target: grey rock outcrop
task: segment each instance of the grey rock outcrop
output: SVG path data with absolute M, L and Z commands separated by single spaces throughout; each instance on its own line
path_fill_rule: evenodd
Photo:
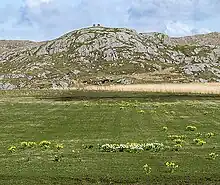
M 85 28 L 68 33 L 54 40 L 37 43 L 29 41 L 0 41 L 0 89 L 29 88 L 68 88 L 74 85 L 73 81 L 90 81 L 96 77 L 104 78 L 109 75 L 112 79 L 122 78 L 127 80 L 122 82 L 123 84 L 132 83 L 165 82 L 189 82 L 198 81 L 203 82 L 220 81 L 220 33 L 215 33 L 178 38 L 172 38 L 167 35 L 160 33 L 138 33 L 134 30 L 123 28 L 108 28 L 99 26 L 97 27 Z M 117 80 L 112 80 L 112 82 L 117 82 Z

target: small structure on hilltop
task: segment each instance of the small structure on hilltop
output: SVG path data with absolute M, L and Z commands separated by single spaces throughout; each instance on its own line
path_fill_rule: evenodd
M 102 25 L 100 24 L 96 24 L 98 25 L 94 24 L 93 23 L 93 27 L 100 27 Z

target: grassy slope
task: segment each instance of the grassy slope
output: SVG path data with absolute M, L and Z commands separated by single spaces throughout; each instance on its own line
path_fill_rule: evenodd
M 220 162 L 217 158 L 214 162 L 206 159 L 209 153 L 214 152 L 219 153 L 219 146 L 220 137 L 218 134 L 220 130 L 219 124 L 220 120 L 220 106 L 219 101 L 212 96 L 210 101 L 204 100 L 186 100 L 187 96 L 178 101 L 178 97 L 166 96 L 161 96 L 159 100 L 154 94 L 146 98 L 146 94 L 139 94 L 141 98 L 139 103 L 132 99 L 127 101 L 133 102 L 122 110 L 119 109 L 122 105 L 120 99 L 115 100 L 71 101 L 64 102 L 49 100 L 38 100 L 26 97 L 8 98 L 8 95 L 1 95 L 0 108 L 0 127 L 1 131 L 0 140 L 0 158 L 1 162 L 0 183 L 5 185 L 14 184 L 34 184 L 38 185 L 47 184 L 96 184 L 123 183 L 132 184 L 136 183 L 143 184 L 147 182 L 177 184 L 187 184 L 187 182 L 201 184 L 218 184 L 216 180 L 220 180 L 219 169 Z M 141 142 L 154 142 L 156 141 L 166 143 L 171 146 L 172 142 L 167 137 L 168 134 L 185 134 L 188 136 L 187 142 L 184 146 L 183 150 L 178 152 L 171 151 L 167 151 L 155 153 L 147 151 L 140 153 L 105 153 L 98 151 L 97 144 L 112 143 Z M 53 162 L 52 160 L 56 152 L 50 150 L 42 151 L 38 149 L 34 151 L 30 150 L 18 151 L 12 154 L 8 153 L 7 148 L 13 144 L 18 144 L 22 141 L 27 140 L 39 142 L 44 139 L 59 143 L 63 143 L 65 147 L 63 151 L 64 156 L 60 162 Z M 195 137 L 195 132 L 189 133 L 184 130 L 187 125 L 195 125 L 201 133 L 213 132 L 217 135 L 210 139 L 205 139 L 208 143 L 202 147 L 196 146 L 191 142 Z M 175 161 L 179 166 L 178 170 L 173 174 L 167 173 L 164 164 L 167 161 Z M 152 174 L 148 177 L 144 174 L 142 166 L 147 163 L 152 167 Z M 94 149 L 82 149 L 83 144 L 94 145 Z M 162 131 L 163 126 L 168 126 L 168 133 Z M 138 110 L 144 110 L 145 114 L 138 113 Z M 105 96 L 109 97 L 109 95 L 99 93 L 99 96 Z M 91 95 L 95 98 L 95 92 Z M 72 150 L 80 151 L 73 153 Z M 195 96 L 194 99 L 199 98 Z

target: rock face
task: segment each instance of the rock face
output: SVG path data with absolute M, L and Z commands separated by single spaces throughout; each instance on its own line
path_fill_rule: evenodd
M 0 41 L 0 89 L 43 88 L 67 88 L 76 86 L 80 84 L 114 84 L 119 83 L 123 84 L 138 83 L 156 83 L 167 82 L 171 83 L 192 82 L 213 82 L 220 81 L 220 33 L 215 33 L 178 38 L 173 38 L 161 33 L 138 33 L 134 30 L 122 28 L 91 27 L 74 31 L 66 34 L 54 40 L 37 43 L 29 41 Z

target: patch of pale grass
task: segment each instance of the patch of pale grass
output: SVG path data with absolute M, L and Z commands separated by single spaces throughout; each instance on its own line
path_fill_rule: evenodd
M 140 92 L 159 92 L 178 93 L 192 93 L 211 94 L 220 94 L 220 83 L 201 83 L 175 84 L 171 84 L 168 83 L 164 84 L 145 84 L 125 85 L 121 85 L 101 86 L 87 86 L 83 88 L 84 90 L 101 91 L 121 91 Z

